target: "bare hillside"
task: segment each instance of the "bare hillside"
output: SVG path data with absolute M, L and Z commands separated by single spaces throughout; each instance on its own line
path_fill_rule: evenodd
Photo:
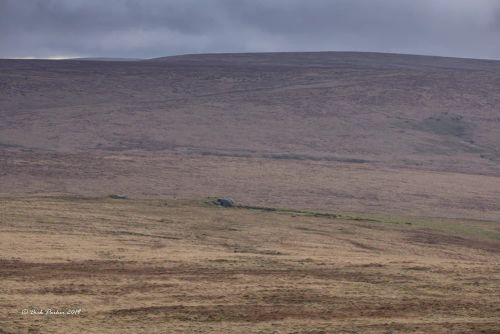
M 1 139 L 2 144 L 57 151 L 92 150 L 182 150 L 253 155 L 258 154 L 312 156 L 319 158 L 348 157 L 410 163 L 430 157 L 456 159 L 473 158 L 478 165 L 499 159 L 500 127 L 500 62 L 382 54 L 344 53 L 272 54 L 243 54 L 182 56 L 135 62 L 33 61 L 1 60 Z
M 0 60 L 0 333 L 314 333 L 498 333 L 500 302 L 500 62 L 373 53 L 196 54 L 147 60 Z M 222 208 L 213 201 L 220 196 L 235 198 L 236 207 Z
M 188 55 L 141 61 L 29 60 L 0 60 L 0 161 L 3 192 L 40 192 L 103 193 L 120 190 L 138 195 L 173 196 L 209 195 L 215 192 L 233 193 L 251 201 L 267 196 L 280 199 L 281 204 L 328 207 L 334 202 L 351 209 L 376 208 L 381 202 L 391 203 L 394 190 L 416 196 L 417 202 L 436 203 L 436 190 L 431 185 L 417 194 L 410 188 L 422 186 L 420 182 L 399 185 L 397 176 L 390 177 L 376 190 L 383 195 L 368 193 L 365 184 L 381 182 L 375 175 L 396 175 L 413 171 L 444 184 L 444 193 L 452 193 L 468 203 L 473 199 L 497 210 L 497 192 L 462 188 L 462 179 L 474 175 L 492 177 L 488 182 L 480 178 L 475 184 L 497 184 L 500 171 L 500 61 L 493 61 L 389 54 L 324 52 L 316 53 L 230 54 Z M 325 187 L 299 185 L 313 165 L 324 169 L 323 174 L 336 180 L 324 181 Z M 272 177 L 273 170 L 280 175 L 288 174 L 286 184 L 270 185 L 279 177 Z M 338 172 L 344 169 L 351 171 L 344 186 L 339 185 Z M 278 190 L 274 197 L 270 195 L 267 186 Z M 261 166 L 260 170 L 243 168 L 253 164 Z M 237 172 L 228 168 L 239 165 Z M 463 205 L 452 201 L 458 209 Z

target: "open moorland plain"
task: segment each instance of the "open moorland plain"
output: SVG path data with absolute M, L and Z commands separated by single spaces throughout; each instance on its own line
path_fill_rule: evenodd
M 315 53 L 223 54 L 191 55 L 144 60 L 0 60 L 0 333 L 500 333 L 500 61 L 369 53 L 323 52 Z M 225 209 L 212 204 L 215 196 L 232 196 L 239 206 Z M 124 194 L 127 199 L 110 199 L 109 194 Z

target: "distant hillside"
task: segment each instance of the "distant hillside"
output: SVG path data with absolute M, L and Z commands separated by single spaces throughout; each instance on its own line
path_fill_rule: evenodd
M 79 58 L 72 58 L 68 60 L 78 60 L 97 61 L 139 61 L 143 59 L 139 58 L 125 58 L 107 57 L 83 57 Z
M 360 52 L 280 52 L 276 53 L 230 53 L 208 54 L 190 54 L 186 55 L 163 57 L 149 60 L 173 63 L 198 64 L 202 65 L 213 64 L 230 66 L 235 65 L 245 66 L 254 65 L 285 66 L 318 67 L 333 67 L 338 68 L 347 67 L 371 67 L 379 69 L 410 68 L 420 69 L 427 68 L 445 68 L 487 70 L 495 69 L 500 70 L 500 61 L 494 60 L 469 59 L 432 56 L 382 53 Z
M 499 217 L 500 208 L 500 61 L 477 60 L 390 54 L 321 52 L 315 53 L 225 54 L 175 56 L 144 61 L 26 60 L 0 60 L 0 192 L 58 192 L 90 195 L 120 193 L 138 196 L 196 197 L 223 194 L 251 204 L 356 211 L 407 213 L 461 217 Z
M 419 165 L 424 164 L 440 164 L 443 157 L 458 164 L 463 161 L 492 169 L 500 160 L 500 61 L 492 61 L 389 54 L 320 52 L 316 53 L 221 54 L 175 56 L 146 61 L 113 62 L 91 61 L 1 60 L 0 103 L 1 112 L 0 141 L 3 145 L 56 151 L 131 150 L 194 152 L 213 154 L 309 159 L 350 159 Z

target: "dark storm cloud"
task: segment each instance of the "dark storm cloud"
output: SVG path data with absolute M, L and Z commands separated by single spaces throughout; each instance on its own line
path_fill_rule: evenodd
M 261 0 L 35 0 L 0 0 L 0 57 L 65 57 L 80 56 L 151 57 L 187 53 L 214 52 L 303 51 L 342 50 L 396 52 L 487 58 L 500 58 L 500 44 L 497 39 L 500 28 L 500 1 L 493 0 Z

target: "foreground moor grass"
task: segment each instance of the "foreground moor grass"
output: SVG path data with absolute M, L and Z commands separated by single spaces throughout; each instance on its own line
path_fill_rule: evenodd
M 106 198 L 48 197 L 0 197 L 0 333 L 332 333 L 500 333 L 500 221 L 371 217 L 293 210 L 268 210 L 255 207 L 224 209 L 209 205 L 206 201 L 170 200 L 115 200 Z M 76 314 L 23 314 L 23 310 L 82 310 Z

